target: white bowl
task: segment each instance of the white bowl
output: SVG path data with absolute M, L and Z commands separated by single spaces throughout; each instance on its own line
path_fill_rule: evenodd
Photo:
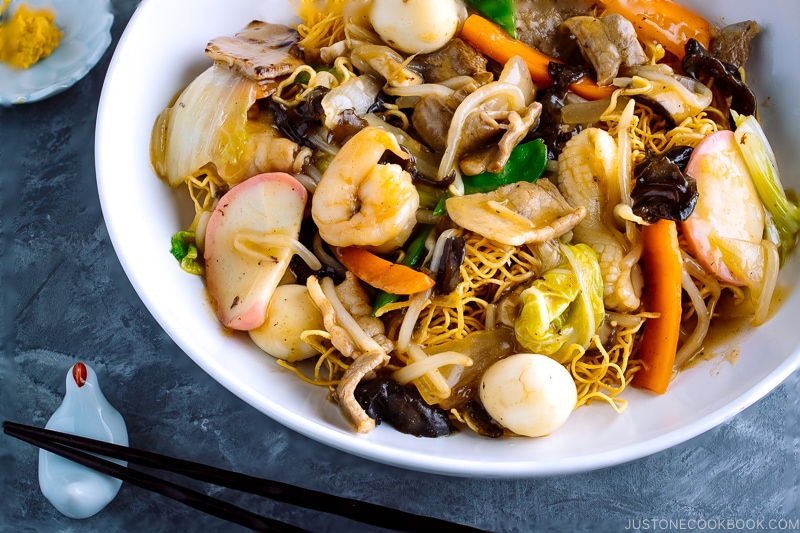
M 215 0 L 144 0 L 134 15 L 114 55 L 103 90 L 97 121 L 96 150 L 98 188 L 108 230 L 124 270 L 149 311 L 181 348 L 212 377 L 249 404 L 292 429 L 335 448 L 387 464 L 424 471 L 464 476 L 534 476 L 590 470 L 630 461 L 681 443 L 729 419 L 774 389 L 800 365 L 800 291 L 792 289 L 800 279 L 800 260 L 795 252 L 780 275 L 780 306 L 766 325 L 731 342 L 731 351 L 740 350 L 737 358 L 722 358 L 702 363 L 681 374 L 661 397 L 633 389 L 624 392 L 630 406 L 619 416 L 605 404 L 579 408 L 562 428 L 549 437 L 489 439 L 466 432 L 445 438 L 425 439 L 404 435 L 383 424 L 367 435 L 355 434 L 335 406 L 325 400 L 327 390 L 302 383 L 251 344 L 247 336 L 224 333 L 208 302 L 202 280 L 182 272 L 169 252 L 170 235 L 189 224 L 192 212 L 178 210 L 178 195 L 156 177 L 149 162 L 149 139 L 155 118 L 181 88 L 210 64 L 203 51 L 210 38 L 235 33 L 253 19 L 281 22 L 292 21 L 289 1 L 227 0 L 223 10 Z M 756 8 L 746 0 L 696 0 L 689 3 L 718 23 L 755 18 L 763 28 L 748 66 L 748 75 L 761 103 L 761 117 L 783 169 L 785 186 L 800 189 L 799 167 L 800 113 L 794 92 L 800 84 L 800 71 L 783 54 L 799 48 L 792 22 L 800 15 L 800 5 L 790 0 L 763 3 Z
M 111 42 L 110 30 L 114 18 L 110 11 L 109 0 L 24 0 L 31 7 L 49 7 L 55 12 L 55 23 L 62 31 L 63 35 L 58 46 L 50 56 L 41 60 L 27 69 L 17 69 L 0 63 L 0 105 L 6 105 L 33 102 L 52 96 L 70 87 L 85 76 L 97 63 Z M 14 5 L 9 9 L 17 9 Z

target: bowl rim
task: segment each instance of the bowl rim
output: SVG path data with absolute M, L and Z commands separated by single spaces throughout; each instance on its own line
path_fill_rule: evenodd
M 116 103 L 113 84 L 116 76 L 124 76 L 121 51 L 126 49 L 128 41 L 146 17 L 152 16 L 157 4 L 156 0 L 143 0 L 132 17 L 111 60 L 98 109 L 95 149 L 98 192 L 105 221 L 112 244 L 126 275 L 139 297 L 159 324 L 183 351 L 207 373 L 239 398 L 285 426 L 308 437 L 342 451 L 389 465 L 432 473 L 468 477 L 537 477 L 590 471 L 621 464 L 648 456 L 684 442 L 725 422 L 765 396 L 800 367 L 800 343 L 795 344 L 784 360 L 750 386 L 745 392 L 674 430 L 606 451 L 553 461 L 533 459 L 511 463 L 493 459 L 468 460 L 463 457 L 448 457 L 439 443 L 423 449 L 409 448 L 398 454 L 397 449 L 337 426 L 298 416 L 295 410 L 262 395 L 252 387 L 245 386 L 215 358 L 203 354 L 204 347 L 195 339 L 174 331 L 174 315 L 164 311 L 152 286 L 152 280 L 144 279 L 135 264 L 129 241 L 130 234 L 123 231 L 113 211 L 119 207 L 119 193 L 115 192 L 111 174 L 117 162 L 110 160 L 105 148 L 113 137 L 114 125 L 108 120 Z M 158 0 L 159 5 L 172 5 L 190 0 Z M 234 5 L 255 4 L 255 0 L 231 0 Z M 794 271 L 800 272 L 796 252 L 793 257 Z M 394 431 L 380 426 L 375 432 Z M 800 302 L 800 297 L 795 290 L 793 301 Z

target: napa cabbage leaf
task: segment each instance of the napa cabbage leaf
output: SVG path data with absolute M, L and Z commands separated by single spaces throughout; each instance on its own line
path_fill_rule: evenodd
M 588 347 L 595 333 L 604 319 L 603 284 L 598 258 L 593 249 L 586 244 L 568 245 L 561 244 L 561 250 L 564 261 L 556 267 L 546 272 L 520 295 L 522 309 L 515 323 L 515 332 L 518 342 L 532 352 L 549 356 L 561 363 L 567 362 L 572 352 L 570 348 L 573 344 L 579 344 L 584 348 Z

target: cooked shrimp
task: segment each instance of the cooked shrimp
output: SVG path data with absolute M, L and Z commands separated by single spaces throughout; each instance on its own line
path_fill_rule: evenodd
M 604 283 L 604 302 L 607 308 L 618 311 L 632 311 L 639 307 L 641 291 L 638 271 L 630 258 L 638 256 L 628 253 L 630 245 L 623 233 L 614 226 L 613 209 L 621 201 L 617 178 L 618 157 L 616 142 L 606 131 L 590 127 L 568 141 L 559 157 L 559 189 L 572 206 L 585 206 L 588 215 L 574 228 L 574 240 L 591 245 L 598 255 Z
M 416 222 L 416 212 L 419 206 L 419 196 L 409 173 L 396 164 L 377 164 L 385 150 L 390 150 L 404 159 L 408 157 L 401 149 L 396 137 L 390 133 L 374 127 L 367 127 L 356 134 L 341 148 L 324 173 L 313 196 L 311 212 L 322 238 L 332 246 L 346 246 L 355 245 L 369 247 L 379 252 L 389 251 L 401 245 L 409 236 Z

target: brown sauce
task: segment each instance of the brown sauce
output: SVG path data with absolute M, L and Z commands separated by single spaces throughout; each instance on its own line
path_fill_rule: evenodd
M 750 316 L 743 313 L 751 309 L 747 304 L 743 304 L 739 310 L 724 296 L 717 308 L 723 310 L 724 314 L 714 317 L 705 340 L 702 352 L 685 364 L 681 370 L 691 368 L 703 362 L 714 360 L 720 362 L 726 362 L 733 365 L 738 361 L 741 354 L 741 344 L 748 338 L 758 331 L 759 327 L 750 324 Z M 774 316 L 788 297 L 793 287 L 778 285 L 775 290 L 770 307 L 768 320 Z

